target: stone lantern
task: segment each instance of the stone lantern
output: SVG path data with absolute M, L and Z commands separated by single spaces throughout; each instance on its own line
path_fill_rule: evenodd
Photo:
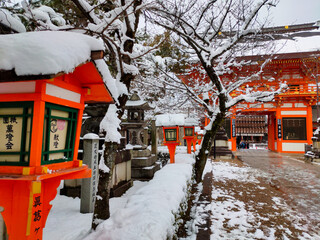
M 151 179 L 156 171 L 160 169 L 160 165 L 156 163 L 157 157 L 156 155 L 151 154 L 151 150 L 147 149 L 148 141 L 148 134 L 147 123 L 144 118 L 146 110 L 152 109 L 146 101 L 142 100 L 135 91 L 127 102 L 125 108 L 127 111 L 127 119 L 122 122 L 122 132 L 126 140 L 127 148 L 132 149 L 131 170 L 131 177 L 134 179 L 147 180 Z
M 144 119 L 144 111 L 152 109 L 146 101 L 142 100 L 135 91 L 127 102 L 125 107 L 127 111 L 127 117 L 126 122 L 121 123 L 124 128 L 122 129 L 126 131 L 126 143 L 133 145 L 135 149 L 145 149 L 147 146 L 147 140 L 148 138 L 146 128 L 148 123 Z

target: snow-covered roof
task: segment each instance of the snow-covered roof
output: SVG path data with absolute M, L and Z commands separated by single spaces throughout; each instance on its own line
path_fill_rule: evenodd
M 269 55 L 270 53 L 275 54 L 286 54 L 297 53 L 312 52 L 316 52 L 320 51 L 320 29 L 316 29 L 318 30 L 313 30 L 309 31 L 287 34 L 280 39 L 275 40 L 271 43 L 270 48 L 262 46 L 262 48 L 256 47 L 250 50 L 243 53 L 246 56 L 265 55 Z
M 128 100 L 126 103 L 126 107 L 133 107 L 140 106 L 146 103 L 147 102 L 142 100 L 134 101 Z
M 79 65 L 89 60 L 93 51 L 103 50 L 104 48 L 102 41 L 83 34 L 71 32 L 45 31 L 39 32 L 31 32 L 15 34 L 0 35 L 0 70 L 14 70 L 18 76 L 31 75 L 37 75 L 56 74 L 62 72 L 67 73 L 71 72 Z
M 320 31 L 318 30 L 316 30 L 312 31 L 318 33 L 318 35 L 305 36 L 301 36 L 293 37 L 293 39 L 291 39 L 285 40 L 285 39 L 277 41 L 277 46 L 281 49 L 279 49 L 278 53 L 288 53 L 303 52 L 307 52 L 320 51 Z
M 141 109 L 148 110 L 152 109 L 149 105 L 147 101 L 142 100 L 138 94 L 136 93 L 138 92 L 134 92 L 131 96 L 130 98 L 126 103 L 125 107 L 128 109 L 140 108 Z
M 185 121 L 184 126 L 198 126 L 199 124 L 197 120 L 193 118 L 185 118 Z
M 198 125 L 198 121 L 197 120 L 192 118 L 188 118 L 185 114 L 162 114 L 156 116 L 156 126 L 196 126 Z
M 185 114 L 161 114 L 156 116 L 156 126 L 183 126 L 185 121 Z

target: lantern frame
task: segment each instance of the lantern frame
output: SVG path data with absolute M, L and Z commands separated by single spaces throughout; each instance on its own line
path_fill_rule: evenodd
M 177 134 L 178 132 L 176 128 L 168 128 L 164 129 L 164 136 L 165 142 L 177 142 L 177 138 L 178 140 Z M 170 136 L 169 138 L 169 135 L 173 135 L 172 137 Z
M 187 137 L 193 137 L 194 135 L 194 126 L 190 127 L 186 127 L 185 125 L 184 130 L 184 136 Z M 188 132 L 191 130 L 191 133 Z

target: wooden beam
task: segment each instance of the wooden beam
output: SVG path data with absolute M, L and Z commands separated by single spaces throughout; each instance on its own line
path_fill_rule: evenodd
M 22 81 L 27 81 L 45 79 L 50 79 L 54 77 L 55 76 L 54 74 L 38 75 L 31 75 L 17 76 L 14 70 L 13 68 L 13 70 L 9 70 L 1 71 L 0 69 L 0 82 L 5 82 Z
M 100 50 L 96 51 L 91 51 L 91 60 L 96 60 L 103 59 L 104 55 L 104 51 Z

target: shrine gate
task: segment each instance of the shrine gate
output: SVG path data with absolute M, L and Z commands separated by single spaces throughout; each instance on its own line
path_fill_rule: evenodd
M 317 90 L 316 79 L 320 57 L 320 51 L 316 52 L 293 53 L 285 54 L 277 54 L 276 60 L 272 60 L 264 69 L 260 77 L 252 81 L 231 94 L 233 97 L 240 93 L 248 87 L 252 88 L 256 90 L 265 91 L 276 89 L 280 82 L 286 82 L 288 86 L 287 91 L 277 95 L 273 101 L 266 103 L 245 103 L 239 104 L 231 109 L 232 115 L 230 119 L 229 147 L 232 151 L 236 151 L 236 123 L 235 119 L 237 114 L 264 115 L 268 115 L 268 149 L 276 152 L 297 153 L 303 153 L 305 148 L 304 145 L 312 143 L 311 139 L 313 134 L 312 106 L 317 104 Z M 247 74 L 254 71 L 261 66 L 257 65 L 247 66 L 236 72 L 237 75 Z M 222 77 L 223 81 L 233 76 L 227 75 Z M 262 56 L 256 56 L 256 58 L 262 58 Z

